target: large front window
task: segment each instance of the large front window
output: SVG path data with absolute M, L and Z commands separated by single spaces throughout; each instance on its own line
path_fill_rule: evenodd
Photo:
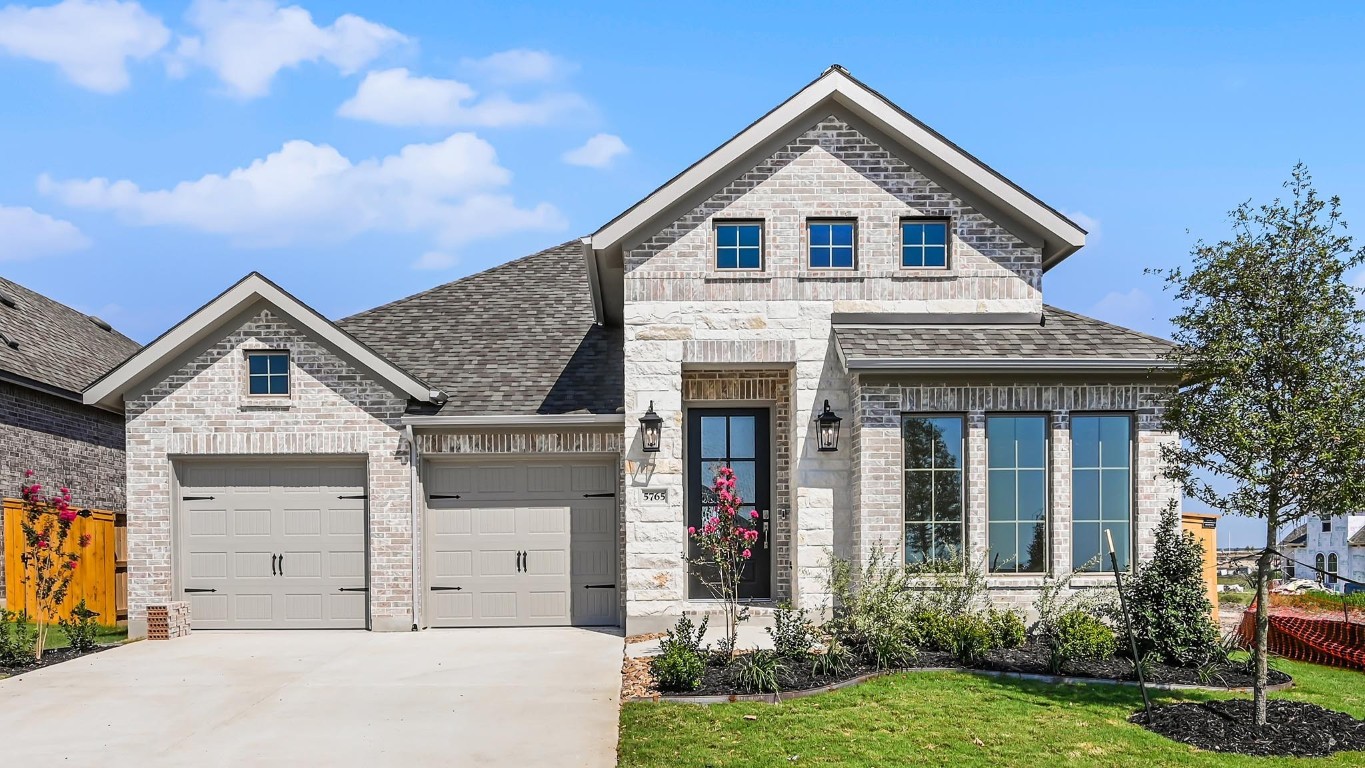
M 959 417 L 931 417 L 906 415 L 903 424 L 905 496 L 904 558 L 907 563 L 946 561 L 961 556 L 963 549 L 964 469 L 963 419 Z
M 1112 537 L 1120 568 L 1125 570 L 1129 568 L 1131 550 L 1132 460 L 1131 419 L 1123 415 L 1089 416 L 1073 415 L 1071 421 L 1072 454 L 1073 562 L 1075 568 L 1093 571 L 1112 571 L 1105 534 L 1107 530 Z
M 1045 571 L 1047 556 L 1047 453 L 1046 420 L 1044 416 L 989 416 L 986 421 L 988 464 L 988 523 L 989 569 L 991 573 L 1040 573 Z

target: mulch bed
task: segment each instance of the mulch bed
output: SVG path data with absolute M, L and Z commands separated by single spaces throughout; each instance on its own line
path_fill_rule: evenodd
M 15 666 L 0 665 L 0 677 L 10 677 L 75 659 L 115 647 L 114 645 L 99 646 L 93 651 L 86 653 L 78 653 L 69 648 L 63 648 L 44 651 L 41 661 L 35 662 L 31 660 L 27 663 Z
M 1200 680 L 1196 669 L 1159 664 L 1153 664 L 1146 682 L 1160 684 L 1178 684 L 1233 688 L 1251 687 L 1254 683 L 1254 676 L 1237 666 L 1225 667 L 1217 671 L 1215 676 L 1208 680 Z M 989 653 L 981 667 L 988 670 L 1050 675 L 1047 662 L 1049 654 L 1046 648 L 1037 644 L 1030 644 L 1014 649 L 995 650 Z M 1126 658 L 1114 657 L 1100 661 L 1075 661 L 1063 667 L 1061 675 L 1128 681 L 1137 680 L 1132 664 Z M 1275 685 L 1290 682 L 1291 678 L 1285 673 L 1271 669 L 1268 674 L 1268 684 Z
M 1197 703 L 1189 702 L 1154 707 L 1150 721 L 1145 712 L 1138 712 L 1129 720 L 1167 738 L 1210 751 L 1262 756 L 1319 757 L 1342 751 L 1365 750 L 1365 721 L 1309 703 L 1275 699 L 1268 701 L 1266 726 L 1261 730 L 1251 726 L 1253 702 L 1245 699 Z

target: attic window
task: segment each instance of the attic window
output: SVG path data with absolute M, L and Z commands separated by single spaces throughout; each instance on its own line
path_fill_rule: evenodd
M 715 267 L 719 270 L 761 270 L 763 266 L 762 261 L 763 241 L 763 223 L 759 221 L 718 221 L 715 225 Z
M 290 395 L 289 366 L 289 353 L 285 351 L 254 351 L 246 353 L 248 372 L 248 395 L 285 396 Z
M 901 265 L 905 268 L 921 268 L 944 269 L 948 267 L 949 237 L 949 221 L 941 219 L 903 219 L 901 223 Z

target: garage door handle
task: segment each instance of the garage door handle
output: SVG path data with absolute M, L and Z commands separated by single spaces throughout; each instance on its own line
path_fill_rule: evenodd
M 594 585 L 585 585 L 584 588 L 587 589 L 615 589 L 617 585 L 615 584 L 596 584 Z
M 518 572 L 525 572 L 525 552 L 520 551 L 516 553 L 517 563 L 517 568 Z
M 193 588 L 186 588 L 182 590 L 186 593 L 215 593 L 217 589 Z
M 434 586 L 429 588 L 432 591 L 461 591 L 462 587 L 458 586 L 452 587 Z
M 285 575 L 283 566 L 284 562 L 284 555 L 280 553 L 278 561 L 279 576 L 283 576 Z
M 339 588 L 337 592 L 365 592 L 369 591 L 367 587 L 361 587 L 357 588 Z
M 272 576 L 277 575 L 277 564 L 276 566 L 277 559 L 277 555 L 272 555 Z

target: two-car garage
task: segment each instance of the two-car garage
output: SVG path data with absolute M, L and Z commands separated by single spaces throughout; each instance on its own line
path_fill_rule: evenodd
M 619 623 L 617 487 L 618 476 L 615 459 L 518 458 L 503 460 L 428 461 L 424 472 L 423 624 L 431 627 L 609 625 Z M 366 628 L 370 552 L 367 519 L 366 463 L 362 458 L 278 458 L 270 459 L 194 459 L 177 463 L 175 542 L 179 589 L 190 604 L 195 629 Z

